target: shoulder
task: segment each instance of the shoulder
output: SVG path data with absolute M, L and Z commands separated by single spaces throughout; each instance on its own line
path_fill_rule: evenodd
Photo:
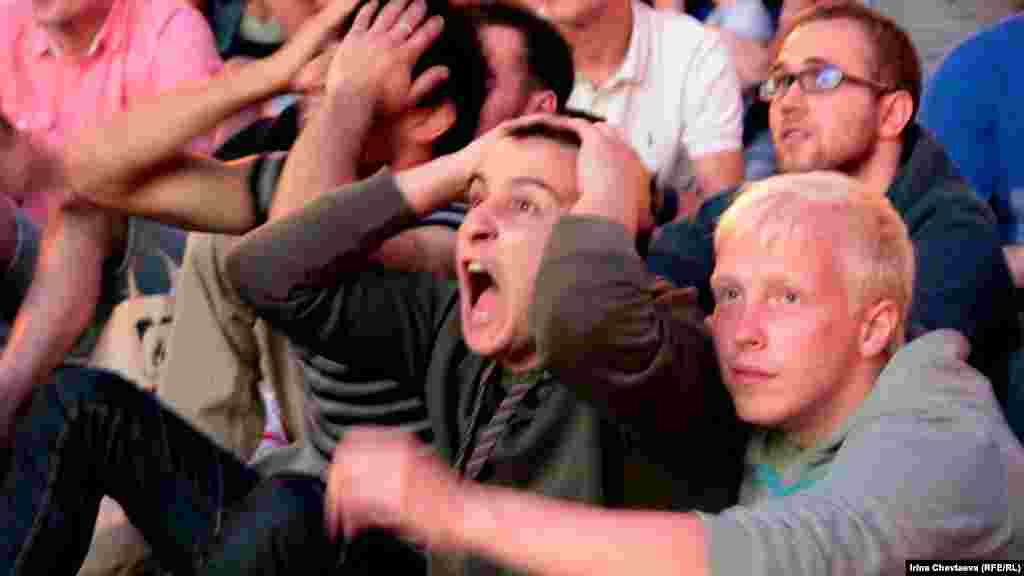
M 203 15 L 188 3 L 178 0 L 121 0 L 130 3 L 126 25 L 130 26 L 135 46 L 141 41 L 148 40 L 151 44 L 150 49 L 166 51 L 168 56 L 173 56 L 174 52 L 164 40 L 171 41 L 185 49 L 194 37 L 213 37 L 209 24 Z

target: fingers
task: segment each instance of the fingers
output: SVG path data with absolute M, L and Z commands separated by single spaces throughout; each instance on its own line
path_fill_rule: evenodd
M 440 66 L 435 66 L 425 71 L 417 77 L 410 88 L 408 99 L 408 105 L 413 106 L 419 103 L 422 99 L 444 83 L 449 78 L 449 71 L 446 67 Z
M 330 466 L 326 472 L 325 517 L 326 530 L 332 540 L 336 540 L 339 530 L 350 539 L 363 528 L 372 525 L 392 528 L 399 520 L 398 508 L 401 504 L 404 487 L 403 476 L 409 469 L 411 462 L 406 456 L 417 453 L 419 446 L 408 434 L 386 429 L 357 428 L 347 431 L 345 437 L 335 450 Z
M 415 62 L 440 35 L 444 25 L 443 18 L 439 16 L 433 16 L 426 21 L 426 23 L 414 30 L 405 43 L 404 48 L 408 60 Z
M 408 4 L 408 0 L 389 0 L 381 9 L 373 23 L 372 30 L 375 33 L 386 33 L 391 32 L 405 14 Z
M 374 22 L 374 18 L 378 5 L 377 0 L 369 0 L 357 13 L 350 28 L 349 33 L 360 33 L 368 31 L 372 22 Z
M 423 21 L 427 11 L 426 3 L 422 0 L 414 0 L 399 16 L 391 32 L 396 35 L 396 40 L 401 41 L 406 40 L 420 25 Z

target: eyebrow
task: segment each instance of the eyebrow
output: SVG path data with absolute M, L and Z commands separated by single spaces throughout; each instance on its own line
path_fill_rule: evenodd
M 823 66 L 827 65 L 831 66 L 835 66 L 835 64 L 829 61 L 817 57 L 813 57 L 804 60 L 801 65 L 801 69 L 805 69 L 810 66 Z M 781 62 L 776 62 L 768 71 L 769 75 L 773 74 L 781 69 L 785 68 L 785 65 Z
M 534 186 L 542 188 L 554 194 L 557 192 L 543 180 L 535 177 L 527 176 L 518 176 L 520 177 L 515 177 L 511 180 L 511 184 L 518 186 Z

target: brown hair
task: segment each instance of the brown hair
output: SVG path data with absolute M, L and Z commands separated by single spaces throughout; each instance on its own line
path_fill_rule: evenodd
M 796 15 L 788 27 L 777 36 L 776 52 L 788 36 L 799 26 L 812 22 L 845 19 L 858 23 L 864 31 L 872 45 L 872 62 L 869 63 L 875 80 L 895 90 L 905 90 L 912 96 L 915 114 L 919 107 L 922 89 L 922 69 L 919 56 L 908 34 L 895 21 L 855 0 L 826 0 L 807 8 Z

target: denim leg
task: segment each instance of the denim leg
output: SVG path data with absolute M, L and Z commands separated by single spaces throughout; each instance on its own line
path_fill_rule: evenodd
M 302 574 L 318 575 L 322 574 L 369 575 L 394 574 L 402 576 L 415 576 L 426 574 L 426 558 L 390 534 L 380 531 L 364 533 L 346 547 L 341 541 L 331 542 L 324 528 L 324 497 L 326 488 L 321 479 L 312 476 L 286 474 L 267 478 L 227 515 L 222 532 L 210 549 L 208 562 L 201 573 L 222 576 L 237 576 L 255 574 L 267 576 Z
M 101 496 L 109 495 L 121 504 L 133 524 L 144 534 L 162 565 L 180 575 L 193 574 L 220 523 L 223 512 L 257 486 L 258 475 L 160 404 L 154 397 L 109 371 L 67 367 L 55 371 L 52 382 L 38 389 L 15 434 L 0 504 L 0 574 L 74 574 L 84 558 L 90 541 Z

